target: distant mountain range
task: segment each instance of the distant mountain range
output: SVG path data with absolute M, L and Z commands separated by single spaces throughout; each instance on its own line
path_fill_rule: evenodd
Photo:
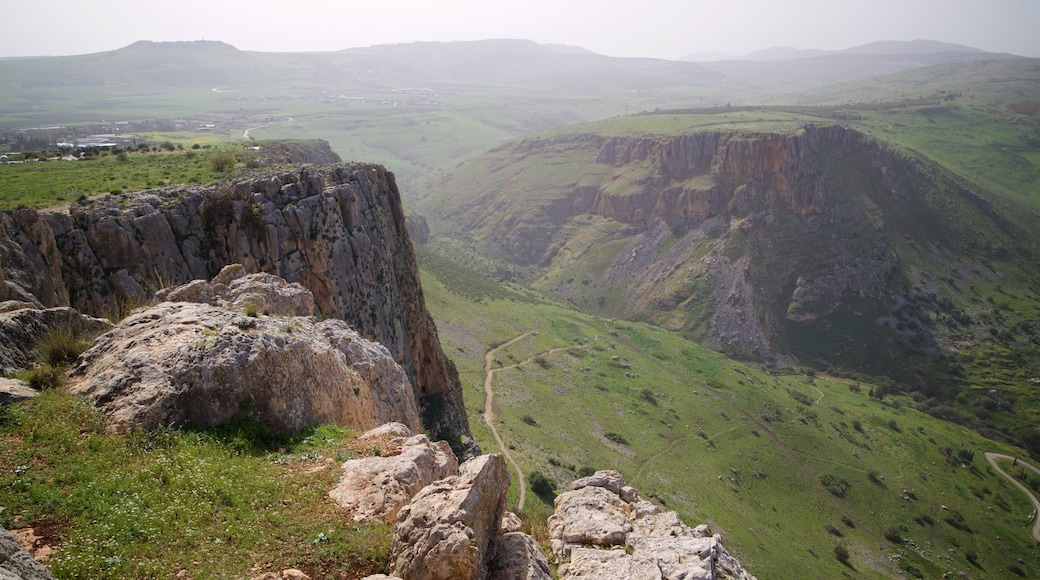
M 705 52 L 686 55 L 678 60 L 697 62 L 709 62 L 729 60 L 768 61 L 790 60 L 832 56 L 862 55 L 879 56 L 915 56 L 941 54 L 971 55 L 976 57 L 994 54 L 982 50 L 962 45 L 928 40 L 915 40 L 911 41 L 880 41 L 840 50 L 799 49 L 792 47 L 774 47 L 760 50 L 741 56 L 717 52 Z

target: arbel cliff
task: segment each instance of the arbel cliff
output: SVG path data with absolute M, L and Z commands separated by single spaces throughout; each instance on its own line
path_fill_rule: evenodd
M 157 289 L 198 279 L 211 279 L 228 264 L 243 264 L 248 272 L 266 272 L 305 286 L 313 295 L 317 311 L 323 316 L 345 320 L 362 335 L 385 346 L 408 375 L 425 424 L 433 437 L 447 440 L 462 453 L 471 440 L 456 371 L 442 351 L 432 319 L 426 311 L 416 263 L 394 175 L 381 166 L 353 164 L 306 168 L 298 171 L 262 175 L 213 188 L 148 191 L 83 200 L 63 212 L 42 212 L 26 209 L 0 214 L 0 262 L 3 274 L 0 298 L 30 301 L 44 307 L 67 306 L 99 316 L 148 299 Z

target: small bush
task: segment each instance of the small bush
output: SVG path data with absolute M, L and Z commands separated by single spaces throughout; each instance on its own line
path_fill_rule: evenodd
M 842 516 L 842 523 L 849 528 L 855 528 L 855 524 L 853 520 L 848 516 Z
M 237 161 L 234 155 L 228 152 L 218 152 L 208 157 L 208 163 L 213 170 L 220 173 L 226 173 L 233 169 L 237 162 Z
M 849 558 L 849 551 L 843 544 L 839 544 L 834 547 L 833 552 L 837 560 L 843 563 L 847 563 Z
M 38 342 L 37 349 L 42 363 L 56 367 L 64 367 L 74 362 L 90 346 L 89 342 L 68 328 L 60 328 L 51 331 Z
M 30 387 L 40 391 L 48 389 L 55 389 L 64 385 L 64 374 L 61 368 L 53 366 L 49 364 L 40 364 L 27 371 L 18 374 L 17 377 L 24 382 Z
M 520 420 L 526 424 L 533 426 L 537 426 L 538 424 L 536 420 L 530 415 L 523 415 Z
M 825 474 L 820 479 L 820 483 L 833 495 L 840 498 L 844 498 L 850 486 L 849 482 L 843 479 L 834 476 L 830 474 Z
M 891 542 L 899 544 L 903 543 L 902 530 L 899 526 L 890 526 L 884 533 L 884 537 Z
M 843 532 L 837 527 L 833 525 L 828 523 L 829 524 L 824 524 L 824 528 L 828 533 L 837 537 L 843 537 Z
M 629 443 L 624 437 L 619 434 L 612 432 L 605 433 L 605 437 L 609 440 L 615 443 L 623 445 L 628 445 Z
M 551 499 L 555 491 L 555 485 L 553 481 L 539 471 L 535 471 L 528 474 L 527 481 L 533 492 L 544 499 Z

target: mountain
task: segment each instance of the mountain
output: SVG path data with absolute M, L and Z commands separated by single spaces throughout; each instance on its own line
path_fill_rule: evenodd
M 901 56 L 947 54 L 955 53 L 976 55 L 989 54 L 982 50 L 962 45 L 928 40 L 916 40 L 912 41 L 880 41 L 839 50 L 801 49 L 788 46 L 784 47 L 774 47 L 758 50 L 742 56 L 736 56 L 715 52 L 691 54 L 679 59 L 683 60 L 697 62 L 724 60 L 774 61 L 805 59 L 825 56 L 842 55 Z

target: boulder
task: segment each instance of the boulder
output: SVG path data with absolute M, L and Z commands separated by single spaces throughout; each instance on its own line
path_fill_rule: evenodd
M 497 536 L 504 511 L 510 477 L 503 457 L 499 454 L 478 456 L 463 464 L 458 475 L 434 483 L 422 489 L 409 504 L 398 513 L 391 549 L 394 573 L 407 580 L 489 579 L 489 562 L 495 554 L 494 542 Z
M 417 431 L 421 427 L 417 407 L 407 375 L 384 347 L 363 338 L 340 319 L 318 320 L 313 317 L 250 315 L 235 310 L 235 293 L 217 294 L 219 306 L 193 302 L 164 302 L 130 316 L 100 338 L 80 358 L 72 372 L 71 392 L 91 397 L 118 429 L 183 425 L 214 427 L 230 420 L 237 413 L 244 412 L 274 433 L 291 433 L 313 424 L 328 423 L 364 430 L 395 420 Z M 263 275 L 238 278 L 231 285 L 250 283 L 251 293 L 265 297 L 276 296 L 289 285 L 273 277 Z
M 15 309 L 0 313 L 0 374 L 10 375 L 21 369 L 30 367 L 38 360 L 37 346 L 40 340 L 53 331 L 65 331 L 87 338 L 92 338 L 112 328 L 112 324 L 107 320 L 84 315 L 71 308 L 63 307 L 44 309 L 31 307 Z M 10 307 L 11 302 L 4 303 Z
M 329 497 L 352 514 L 353 520 L 357 522 L 381 521 L 389 524 L 395 521 L 398 511 L 413 498 L 425 486 L 458 473 L 458 461 L 447 443 L 442 441 L 432 443 L 426 435 L 419 434 L 403 441 L 400 454 L 389 457 L 371 457 L 347 461 L 342 466 L 342 476 L 337 484 L 329 493 Z M 365 433 L 358 440 L 377 440 L 388 437 L 400 431 L 401 424 L 389 424 Z
M 637 580 L 754 579 L 723 547 L 721 535 L 713 535 L 707 526 L 690 527 L 683 523 L 676 512 L 663 510 L 644 500 L 639 500 L 637 490 L 628 486 L 617 472 L 601 471 L 592 476 L 575 481 L 569 490 L 556 498 L 554 514 L 547 520 L 553 552 L 561 564 L 559 570 L 560 578 L 623 578 Z
M 243 312 L 248 310 L 272 316 L 312 316 L 315 312 L 314 298 L 311 292 L 298 283 L 290 283 L 279 277 L 264 273 L 246 275 L 243 267 L 239 263 L 224 267 L 211 282 L 196 280 L 180 286 L 161 290 L 155 294 L 158 301 L 189 302 L 209 304 L 233 311 Z
M 54 580 L 47 568 L 32 558 L 21 546 L 13 535 L 5 529 L 0 528 L 0 580 Z
M 39 395 L 38 391 L 30 387 L 20 380 L 4 378 L 0 378 L 0 404 L 8 404 L 34 397 Z
M 488 577 L 497 580 L 552 580 L 553 577 L 548 563 L 537 542 L 529 535 L 517 532 L 508 532 L 500 536 L 496 541 L 494 557 L 489 566 L 490 573 Z

